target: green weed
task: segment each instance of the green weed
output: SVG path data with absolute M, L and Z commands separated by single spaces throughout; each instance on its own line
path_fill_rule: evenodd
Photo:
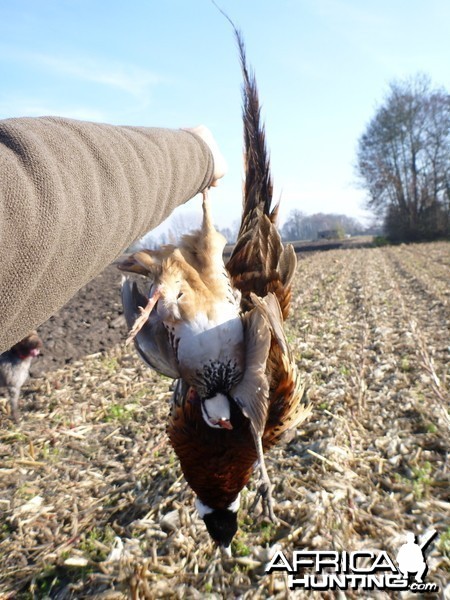
M 128 405 L 126 407 L 121 404 L 112 404 L 107 407 L 105 417 L 105 421 L 115 421 L 117 420 L 122 422 L 127 421 L 131 419 L 134 412 L 134 409 Z
M 413 468 L 413 492 L 414 496 L 417 500 L 421 500 L 428 490 L 430 485 L 433 481 L 431 476 L 432 472 L 432 466 L 430 462 L 426 461 L 422 466 Z
M 412 371 L 412 367 L 408 357 L 402 357 L 399 367 L 401 371 L 405 372 L 409 372 Z
M 250 549 L 243 541 L 238 538 L 232 541 L 232 554 L 235 556 L 240 556 L 242 557 L 251 555 L 250 554 Z
M 449 559 L 450 559 L 450 525 L 445 532 L 440 536 L 438 546 L 443 555 Z
M 108 551 L 101 546 L 105 546 L 109 549 L 112 545 L 116 536 L 114 531 L 108 524 L 105 527 L 101 528 L 94 527 L 91 531 L 88 532 L 80 544 L 80 548 L 87 556 L 91 560 L 96 561 L 100 561 L 105 559 L 108 553 Z

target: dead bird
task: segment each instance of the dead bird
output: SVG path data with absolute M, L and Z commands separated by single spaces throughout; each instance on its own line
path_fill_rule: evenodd
M 129 278 L 124 278 L 122 294 L 125 315 L 138 352 L 148 365 L 167 376 L 177 379 L 168 426 L 168 435 L 187 481 L 197 496 L 196 507 L 214 541 L 227 550 L 236 531 L 240 491 L 248 482 L 257 462 L 261 473 L 260 491 L 271 519 L 275 520 L 270 483 L 264 463 L 264 452 L 280 440 L 283 433 L 301 423 L 310 414 L 310 407 L 305 405 L 303 383 L 290 350 L 283 328 L 291 300 L 291 286 L 297 263 L 293 246 L 283 246 L 276 224 L 279 205 L 272 208 L 272 182 L 255 78 L 248 71 L 242 37 L 235 28 L 244 80 L 243 95 L 245 180 L 242 217 L 237 242 L 225 267 L 222 258 L 225 239 L 214 229 L 206 194 L 203 203 L 203 223 L 201 229 L 182 237 L 178 246 L 170 245 L 155 251 L 147 250 L 135 253 L 119 266 L 122 270 L 142 275 L 150 279 L 150 292 L 146 297 Z

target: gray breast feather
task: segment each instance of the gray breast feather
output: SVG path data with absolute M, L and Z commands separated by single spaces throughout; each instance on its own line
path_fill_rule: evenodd
M 258 436 L 262 436 L 267 418 L 269 402 L 269 386 L 266 374 L 266 369 L 271 340 L 271 333 L 261 310 L 257 307 L 243 316 L 246 358 L 246 365 L 243 377 L 231 390 L 230 394 L 240 407 L 243 413 L 251 422 L 254 431 Z

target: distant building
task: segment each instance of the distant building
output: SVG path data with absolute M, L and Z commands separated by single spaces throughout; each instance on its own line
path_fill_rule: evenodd
M 331 230 L 327 230 L 319 231 L 317 235 L 319 240 L 320 239 L 325 239 L 329 240 L 334 239 L 339 239 L 341 238 L 341 234 L 339 230 L 335 229 L 329 229 Z

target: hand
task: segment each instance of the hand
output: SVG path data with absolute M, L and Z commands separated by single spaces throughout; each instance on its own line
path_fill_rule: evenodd
M 218 180 L 224 176 L 228 170 L 228 166 L 225 159 L 218 146 L 210 130 L 205 125 L 200 125 L 193 128 L 185 128 L 185 130 L 198 135 L 209 147 L 213 157 L 214 165 L 214 169 L 212 182 L 210 183 L 210 187 L 216 187 L 218 184 Z

